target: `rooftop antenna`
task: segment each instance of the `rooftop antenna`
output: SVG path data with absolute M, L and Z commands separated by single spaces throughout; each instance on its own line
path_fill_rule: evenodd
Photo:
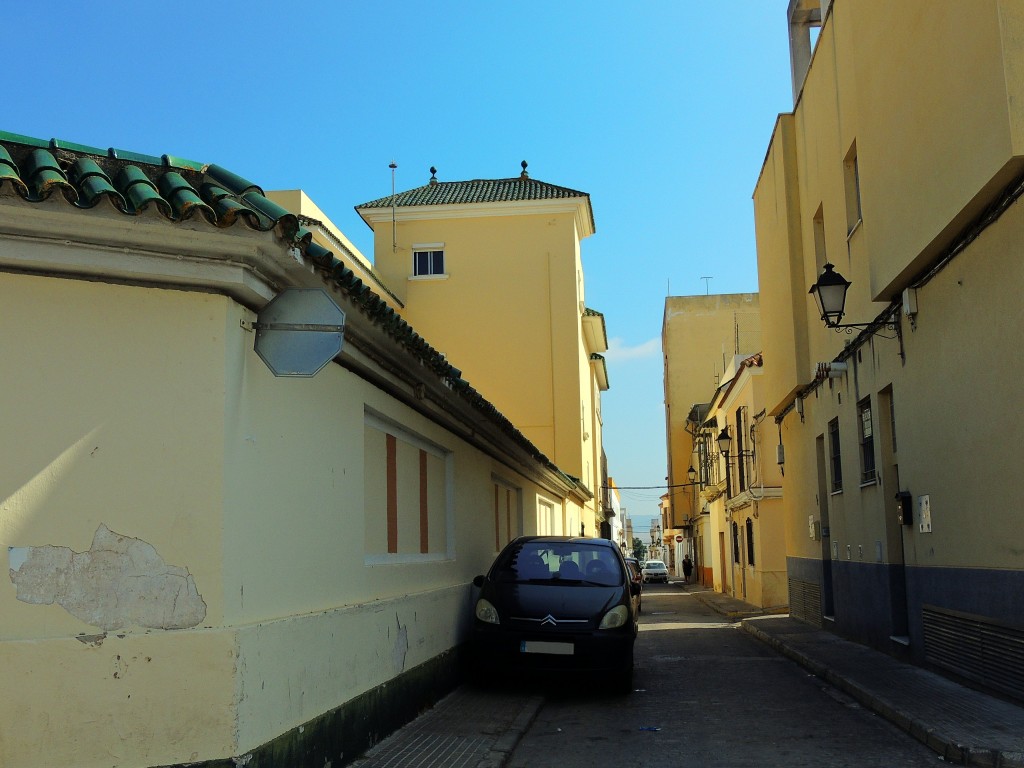
M 391 204 L 392 210 L 393 249 L 393 252 L 397 252 L 397 227 L 396 220 L 395 197 L 395 172 L 398 166 L 393 159 L 389 166 L 391 170 L 392 184 Z
M 705 281 L 706 289 L 706 295 L 709 295 L 709 281 L 714 278 L 710 276 L 703 276 L 698 279 L 700 279 Z

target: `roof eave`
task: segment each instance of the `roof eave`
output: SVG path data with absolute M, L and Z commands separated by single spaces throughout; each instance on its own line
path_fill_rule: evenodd
M 595 233 L 595 228 L 589 195 L 574 198 L 432 205 L 381 207 L 355 207 L 356 212 L 372 230 L 376 224 L 389 223 L 393 221 L 408 221 L 487 217 L 491 216 L 530 215 L 561 213 L 573 213 L 580 240 Z

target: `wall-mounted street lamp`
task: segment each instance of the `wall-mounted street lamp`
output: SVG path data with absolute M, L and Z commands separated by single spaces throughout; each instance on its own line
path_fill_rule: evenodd
M 827 328 L 844 329 L 879 327 L 884 327 L 891 330 L 896 328 L 896 323 L 892 321 L 876 321 L 868 323 L 854 323 L 844 324 L 840 322 L 845 315 L 845 304 L 847 293 L 851 283 L 835 270 L 831 263 L 826 263 L 817 281 L 810 288 L 809 293 L 814 297 L 820 316 Z
M 720 452 L 727 456 L 731 447 L 732 442 L 732 438 L 728 431 L 728 425 L 722 427 L 722 429 L 716 439 Z

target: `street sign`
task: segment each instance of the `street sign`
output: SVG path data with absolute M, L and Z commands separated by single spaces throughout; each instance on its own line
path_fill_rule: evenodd
M 269 302 L 257 316 L 257 322 L 252 326 L 256 329 L 255 351 L 276 377 L 311 377 L 341 352 L 343 342 L 345 314 L 323 289 L 286 289 Z
M 675 536 L 675 540 L 678 544 L 678 542 L 682 542 L 684 538 L 680 533 Z

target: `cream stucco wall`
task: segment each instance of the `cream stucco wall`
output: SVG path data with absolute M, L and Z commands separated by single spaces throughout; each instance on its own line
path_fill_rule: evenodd
M 0 684 L 13 694 L 0 701 L 0 764 L 10 768 L 41 765 L 140 766 L 237 757 L 450 650 L 465 638 L 470 580 L 489 565 L 495 551 L 494 488 L 498 480 L 515 490 L 524 533 L 535 528 L 541 500 L 556 509 L 558 523 L 583 513 L 558 485 L 538 480 L 548 468 L 523 462 L 519 453 L 468 445 L 447 428 L 340 365 L 330 364 L 311 379 L 275 379 L 253 350 L 252 312 L 224 294 L 0 272 L 0 320 L 8 334 L 0 372 L 7 384 L 0 423 L 9 450 L 0 468 L 0 544 L 8 554 L 9 578 L 0 590 Z M 443 545 L 432 539 L 430 558 L 402 551 L 392 558 L 370 558 L 365 543 L 364 442 L 366 414 L 371 411 L 450 455 L 450 518 Z M 49 242 L 38 246 L 54 264 L 80 253 L 81 245 Z M 13 254 L 11 240 L 0 239 L 0 262 Z M 166 224 L 168 249 L 182 244 Z M 61 564 L 86 564 L 85 578 Z M 126 263 L 140 264 L 146 257 L 125 252 Z M 181 604 L 202 610 L 180 616 Z
M 392 253 L 390 225 L 378 227 L 375 234 L 375 265 L 384 279 L 406 301 L 403 316 L 440 350 L 484 396 L 496 404 L 544 452 L 555 459 L 558 440 L 555 424 L 555 405 L 567 398 L 579 403 L 579 376 L 558 376 L 564 365 L 578 366 L 579 353 L 575 348 L 567 361 L 560 336 L 568 331 L 564 308 L 553 306 L 551 298 L 568 290 L 575 296 L 574 232 L 571 215 L 558 218 L 519 216 L 403 221 L 398 226 L 400 249 Z M 447 275 L 436 278 L 412 278 L 412 245 L 443 242 Z M 493 354 L 494 346 L 481 346 L 481 339 L 500 340 L 501 354 Z M 567 472 L 580 471 L 578 444 L 574 463 L 563 466 Z M 542 386 L 524 386 L 537 381 Z M 568 310 L 578 313 L 574 304 Z
M 1021 72 L 1024 15 L 1019 3 L 997 0 L 891 3 L 833 0 L 793 113 L 779 117 L 754 194 L 765 345 L 768 413 L 775 415 L 786 452 L 783 509 L 790 576 L 807 587 L 808 619 L 829 615 L 838 632 L 924 659 L 923 613 L 926 605 L 1003 623 L 1018 623 L 1022 541 L 1011 509 L 1013 458 L 1001 446 L 1024 428 L 1012 403 L 1021 372 L 1018 359 L 997 340 L 1019 336 L 1020 242 L 1024 216 L 1009 186 L 1023 170 Z M 885 311 L 897 325 L 841 334 L 823 327 L 807 291 L 827 259 L 851 282 L 843 323 L 866 323 Z M 860 404 L 871 409 L 873 475 L 862 457 Z M 838 425 L 842 481 L 836 479 L 829 444 L 830 423 Z M 851 161 L 856 156 L 861 216 L 852 221 Z M 910 493 L 913 524 L 899 525 L 897 492 Z M 814 375 L 818 363 L 846 365 L 830 377 Z M 931 528 L 922 527 L 918 512 L 926 498 L 931 508 Z M 903 314 L 904 289 L 914 301 L 913 316 Z M 999 216 L 980 218 L 988 206 L 998 206 Z
M 384 281 L 404 303 L 403 316 L 524 434 L 563 471 L 579 479 L 596 496 L 575 518 L 569 509 L 566 521 L 582 522 L 588 535 L 596 534 L 601 475 L 602 433 L 599 392 L 581 324 L 585 295 L 577 212 L 563 207 L 550 213 L 524 213 L 491 208 L 474 213 L 470 205 L 457 216 L 445 211 L 436 215 L 427 207 L 413 214 L 398 208 L 394 228 L 390 219 L 374 222 L 374 266 Z M 445 276 L 412 277 L 412 251 L 419 246 L 444 247 Z

